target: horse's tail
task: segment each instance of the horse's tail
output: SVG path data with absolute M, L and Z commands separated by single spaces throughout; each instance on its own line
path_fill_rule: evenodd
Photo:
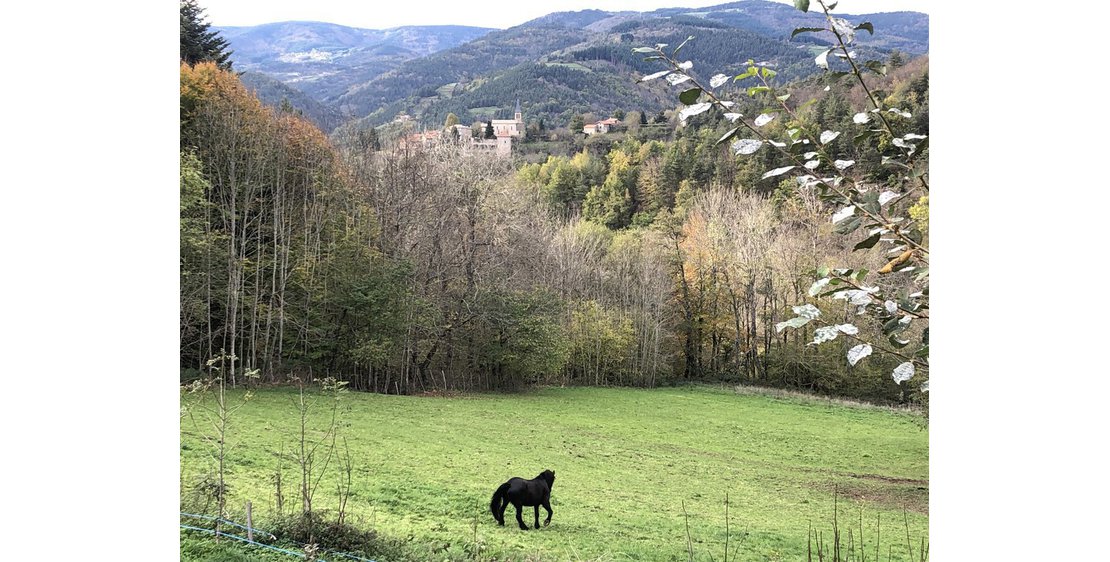
M 492 514 L 495 520 L 501 521 L 499 511 L 506 493 L 511 484 L 507 481 L 497 488 L 491 499 L 490 508 Z

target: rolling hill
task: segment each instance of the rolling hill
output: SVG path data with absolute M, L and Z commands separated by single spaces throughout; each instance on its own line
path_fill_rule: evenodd
M 223 30 L 235 51 L 235 68 L 267 74 L 361 125 L 382 125 L 405 113 L 424 126 L 438 127 L 448 113 L 455 113 L 464 123 L 505 116 L 519 97 L 527 121 L 545 119 L 549 127 L 565 125 L 574 114 L 592 112 L 600 116 L 618 109 L 655 112 L 675 107 L 675 92 L 665 83 L 636 84 L 638 77 L 661 68 L 632 53 L 632 48 L 664 42 L 673 46 L 692 35 L 696 38 L 684 48 L 683 57 L 694 62 L 694 72 L 702 78 L 740 70 L 747 59 L 768 63 L 777 70 L 780 83 L 818 73 L 812 59 L 830 40 L 814 33 L 790 38 L 794 28 L 822 25 L 823 15 L 799 12 L 789 5 L 763 0 L 746 0 L 697 9 L 669 8 L 646 12 L 588 10 L 552 13 L 502 31 L 454 26 L 401 28 L 379 31 L 297 22 Z M 894 48 L 912 57 L 928 53 L 928 15 L 915 12 L 840 16 L 855 24 L 870 20 L 877 34 L 858 33 L 856 46 L 861 58 L 886 58 Z M 307 114 L 320 112 L 300 105 L 286 94 L 285 98 Z

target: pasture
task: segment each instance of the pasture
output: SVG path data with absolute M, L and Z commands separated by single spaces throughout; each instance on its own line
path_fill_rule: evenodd
M 689 560 L 723 560 L 726 536 L 725 497 L 728 493 L 729 560 L 805 560 L 810 526 L 831 542 L 835 488 L 841 534 L 851 527 L 858 546 L 860 519 L 869 559 L 908 560 L 907 533 L 918 558 L 919 540 L 928 540 L 928 432 L 912 414 L 876 408 L 839 405 L 827 401 L 743 393 L 724 388 L 682 387 L 657 389 L 549 388 L 523 393 L 420 397 L 346 393 L 339 413 L 353 466 L 347 521 L 408 543 L 411 559 L 466 559 L 466 545 L 478 541 L 482 560 Z M 278 450 L 290 455 L 298 444 L 300 422 L 296 388 L 261 389 L 231 416 L 226 457 L 231 518 L 241 522 L 244 501 L 252 501 L 256 527 L 264 528 L 273 517 Z M 516 527 L 514 508 L 508 507 L 505 527 L 498 527 L 488 508 L 495 488 L 512 476 L 534 478 L 545 468 L 558 473 L 550 496 L 554 514 L 549 527 L 523 532 Z M 184 510 L 197 477 L 214 468 L 201 434 L 210 430 L 186 417 L 181 420 L 181 483 Z M 333 459 L 316 491 L 313 506 L 334 513 L 337 506 L 337 462 Z M 299 505 L 299 474 L 294 462 L 285 459 L 282 478 L 287 512 Z M 323 427 L 331 413 L 321 406 L 309 417 L 309 427 Z M 185 543 L 196 546 L 192 535 L 183 534 L 183 559 L 204 559 L 187 553 Z M 881 522 L 880 545 L 875 545 L 877 521 Z M 235 391 L 229 401 L 236 404 L 243 391 Z M 525 509 L 524 521 L 532 521 L 532 508 Z

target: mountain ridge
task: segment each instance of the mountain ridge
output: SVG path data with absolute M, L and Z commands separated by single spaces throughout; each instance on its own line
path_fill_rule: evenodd
M 688 34 L 697 36 L 682 53 L 704 72 L 732 72 L 749 59 L 773 63 L 783 82 L 817 73 L 812 57 L 829 44 L 829 39 L 811 34 L 790 37 L 794 28 L 820 26 L 825 16 L 797 11 L 791 6 L 765 0 L 747 0 L 700 8 L 663 8 L 647 12 L 591 10 L 553 12 L 504 30 L 461 26 L 405 26 L 382 31 L 331 24 L 285 22 L 227 29 L 237 68 L 267 75 L 305 94 L 344 118 L 376 126 L 407 113 L 429 127 L 441 122 L 448 111 L 465 121 L 489 118 L 515 97 L 507 84 L 515 84 L 526 113 L 554 124 L 567 123 L 569 114 L 593 110 L 610 111 L 615 107 L 656 111 L 674 106 L 674 99 L 656 86 L 636 84 L 638 76 L 660 69 L 632 53 L 632 48 L 662 42 L 680 43 Z M 885 58 L 894 48 L 912 57 L 928 53 L 928 16 L 917 11 L 871 14 L 836 14 L 855 24 L 869 20 L 876 28 L 875 36 L 859 32 L 855 45 L 862 58 Z M 268 38 L 262 44 L 250 43 L 258 37 Z M 281 100 L 263 100 L 272 105 Z

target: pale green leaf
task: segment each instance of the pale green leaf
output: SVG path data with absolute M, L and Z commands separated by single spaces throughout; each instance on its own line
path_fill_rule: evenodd
M 829 285 L 830 279 L 826 277 L 821 279 L 820 279 L 813 283 L 807 292 L 809 296 L 815 296 L 821 292 L 824 288 Z
M 704 102 L 695 104 L 683 109 L 679 114 L 680 119 L 684 121 L 688 118 L 702 113 L 710 109 L 712 104 L 707 102 Z
M 794 312 L 800 316 L 811 320 L 820 317 L 821 312 L 817 307 L 811 304 L 803 304 L 805 305 L 793 306 L 792 308 Z
M 687 81 L 691 79 L 690 77 L 684 74 L 674 73 L 666 76 L 666 80 L 672 85 L 677 85 Z
M 845 219 L 854 215 L 856 209 L 855 205 L 851 205 L 844 208 L 835 213 L 832 218 L 832 223 L 837 223 Z
M 781 175 L 797 167 L 793 165 L 774 169 L 762 175 L 761 179 L 765 179 Z
M 642 77 L 639 82 L 644 82 L 665 76 L 670 74 L 671 70 L 666 70 L 658 72 Z
M 732 143 L 732 148 L 735 153 L 745 155 L 752 154 L 762 147 L 763 142 L 761 140 L 753 139 L 742 139 Z
M 850 349 L 847 354 L 847 358 L 850 365 L 855 366 L 860 360 L 872 354 L 872 347 L 868 344 L 860 344 Z
M 899 384 L 913 377 L 915 373 L 915 368 L 912 362 L 904 362 L 897 366 L 892 373 L 893 380 Z
M 830 69 L 829 68 L 827 57 L 831 50 L 826 50 L 821 53 L 814 59 L 817 66 L 826 70 Z

